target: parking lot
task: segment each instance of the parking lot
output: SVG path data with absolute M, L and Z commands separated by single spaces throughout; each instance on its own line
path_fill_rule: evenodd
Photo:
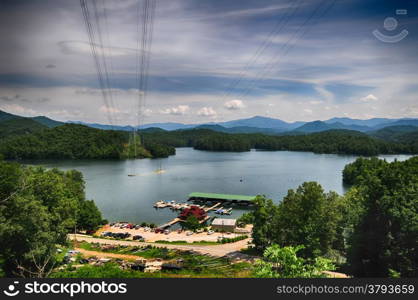
M 189 243 L 204 241 L 212 242 L 216 242 L 223 238 L 233 238 L 243 234 L 212 232 L 204 232 L 194 233 L 190 231 L 184 231 L 180 230 L 156 232 L 152 229 L 148 227 L 132 226 L 126 225 L 129 223 L 116 223 L 112 225 L 108 224 L 102 227 L 96 234 L 103 237 L 115 237 L 119 239 L 135 240 L 148 242 L 165 241 L 171 242 L 178 241 L 185 241 Z M 247 230 L 251 233 L 251 227 L 247 226 Z

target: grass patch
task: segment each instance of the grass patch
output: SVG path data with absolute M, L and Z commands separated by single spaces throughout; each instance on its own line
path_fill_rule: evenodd
M 207 255 L 198 254 L 190 251 L 183 251 L 171 249 L 148 246 L 143 247 L 131 246 L 119 246 L 111 248 L 107 248 L 95 243 L 80 242 L 74 246 L 87 250 L 109 253 L 136 255 L 139 257 L 151 259 L 154 258 L 160 258 L 166 260 L 174 260 L 181 261 L 183 269 L 175 271 L 165 271 L 154 273 L 144 273 L 139 271 L 129 270 L 121 270 L 117 264 L 113 263 L 106 264 L 102 266 L 94 266 L 86 265 L 76 269 L 69 266 L 67 269 L 55 272 L 51 276 L 57 278 L 133 278 L 177 278 L 228 278 L 251 277 L 252 264 L 246 262 L 234 263 L 229 259 L 225 258 L 212 257 Z
M 96 251 L 108 253 L 123 254 L 135 255 L 139 257 L 151 259 L 152 258 L 158 258 L 167 260 L 177 258 L 176 251 L 165 248 L 161 248 L 150 246 L 118 246 L 110 248 L 104 247 L 97 243 L 92 243 L 82 242 L 76 245 L 76 246 L 83 249 L 92 251 Z

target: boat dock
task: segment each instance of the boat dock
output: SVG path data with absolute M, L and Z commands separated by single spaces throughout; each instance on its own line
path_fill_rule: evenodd
M 183 222 L 183 220 L 178 217 L 175 218 L 169 222 L 166 223 L 159 226 L 158 227 L 158 228 L 163 229 L 165 229 L 179 222 Z M 219 202 L 210 207 L 203 207 L 199 206 L 201 208 L 207 213 L 208 212 L 212 210 L 215 210 L 221 203 Z M 200 225 L 201 224 L 207 221 L 210 217 L 211 216 L 204 216 L 206 217 L 199 221 Z M 187 205 L 187 207 L 196 206 L 198 206 L 199 205 Z M 165 207 L 169 207 L 169 205 L 165 205 L 167 206 L 162 206 Z M 167 204 L 167 202 L 163 202 L 166 204 Z M 156 205 L 158 203 L 157 201 Z M 155 208 L 155 205 L 154 206 Z
M 190 208 L 191 205 L 186 203 L 177 203 L 174 201 L 167 201 L 167 202 L 160 200 L 162 201 L 159 201 L 154 204 L 154 208 L 165 208 L 167 207 L 174 210 L 181 210 L 186 208 Z M 199 205 L 195 205 L 195 206 L 199 206 L 200 207 Z
M 253 205 L 253 201 L 256 197 L 257 196 L 240 195 L 226 194 L 204 193 L 197 192 L 189 193 L 189 197 L 188 201 L 200 202 L 204 203 L 205 202 L 220 202 L 223 204 L 235 204 L 245 206 L 249 206 Z

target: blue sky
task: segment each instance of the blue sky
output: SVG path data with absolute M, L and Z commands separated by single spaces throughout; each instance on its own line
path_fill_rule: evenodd
M 147 100 L 142 110 L 146 122 L 178 122 L 189 123 L 230 120 L 260 115 L 277 118 L 287 121 L 309 121 L 334 117 L 370 118 L 375 117 L 418 117 L 418 63 L 416 51 L 418 44 L 417 1 L 328 0 L 257 1 L 239 0 L 157 0 Z M 136 39 L 136 0 L 117 1 L 97 0 L 98 9 L 105 7 L 109 21 L 108 40 L 104 49 L 107 60 L 113 67 L 110 78 L 114 104 L 109 106 L 102 99 L 78 0 L 20 1 L 2 1 L 0 5 L 0 109 L 23 115 L 46 115 L 55 119 L 107 123 L 108 115 L 116 124 L 136 124 L 138 89 L 135 79 Z M 384 43 L 371 34 L 376 29 L 390 37 L 407 29 L 408 35 L 397 43 Z M 389 17 L 396 19 L 397 27 L 391 31 L 384 28 L 384 20 Z M 396 9 L 407 9 L 407 15 L 396 15 Z M 100 14 L 102 26 L 105 18 Z

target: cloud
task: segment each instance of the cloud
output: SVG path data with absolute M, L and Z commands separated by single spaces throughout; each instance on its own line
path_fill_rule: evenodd
M 199 110 L 198 110 L 197 114 L 200 116 L 208 117 L 212 117 L 217 115 L 217 112 L 211 107 L 204 107 Z
M 110 113 L 110 114 L 114 113 L 118 114 L 116 113 L 121 113 L 121 111 L 119 109 L 111 107 L 105 106 L 104 105 L 99 108 L 99 111 L 106 113 Z
M 360 101 L 365 102 L 369 102 L 378 101 L 378 98 L 372 94 L 370 94 L 364 97 L 360 98 Z
M 44 67 L 48 69 L 55 68 L 56 68 L 56 65 L 54 64 L 48 64 Z
M 50 98 L 46 97 L 42 97 L 31 99 L 30 99 L 23 97 L 19 94 L 14 94 L 16 95 L 8 96 L 0 96 L 0 102 L 7 102 L 11 103 L 11 102 L 30 103 L 45 103 L 50 101 Z
M 245 107 L 244 103 L 240 100 L 231 100 L 224 103 L 224 107 L 229 110 L 237 110 L 241 109 Z
M 303 110 L 306 114 L 311 115 L 312 115 L 313 111 L 310 109 L 305 109 Z
M 10 113 L 19 115 L 24 116 L 36 116 L 40 114 L 36 111 L 32 109 L 16 104 L 6 104 L 2 105 L 0 102 L 0 109 Z
M 318 100 L 313 100 L 308 102 L 313 105 L 318 105 L 324 103 L 324 101 Z
M 185 115 L 190 109 L 191 108 L 187 105 L 178 105 L 177 107 L 173 107 L 164 109 L 160 111 L 163 114 L 180 115 Z
M 108 93 L 112 93 L 114 95 L 137 95 L 141 94 L 141 91 L 137 89 L 128 89 L 124 90 L 122 89 L 112 88 L 110 89 L 103 89 L 104 91 Z M 102 95 L 102 93 L 103 93 L 101 89 L 91 88 L 79 88 L 74 91 L 75 94 L 82 95 Z

